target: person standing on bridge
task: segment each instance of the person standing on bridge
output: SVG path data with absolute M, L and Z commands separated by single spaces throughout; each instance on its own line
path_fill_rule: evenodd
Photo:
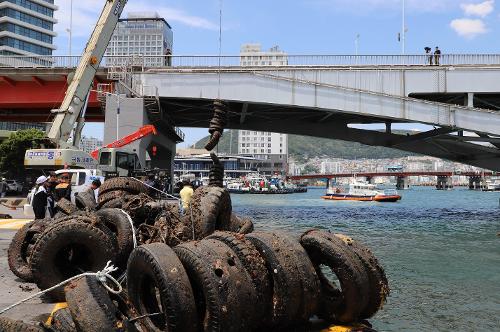
M 432 49 L 429 47 L 425 47 L 424 49 L 426 53 L 426 55 L 428 58 L 429 65 L 433 66 L 433 54 L 431 53 Z
M 441 50 L 436 46 L 434 54 L 434 61 L 435 65 L 439 66 L 440 64 Z

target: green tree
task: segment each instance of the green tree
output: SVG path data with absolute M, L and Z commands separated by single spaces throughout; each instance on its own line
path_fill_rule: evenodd
M 17 178 L 24 178 L 26 174 L 26 171 L 24 167 L 25 150 L 39 147 L 38 143 L 36 143 L 36 139 L 40 139 L 45 137 L 45 132 L 35 129 L 29 129 L 27 130 L 21 130 L 11 134 L 10 137 L 3 141 L 0 145 L 0 172 L 5 173 L 8 177 Z

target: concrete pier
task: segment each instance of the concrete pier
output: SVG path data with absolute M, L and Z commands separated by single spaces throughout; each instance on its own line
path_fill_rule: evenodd
M 448 190 L 453 188 L 452 177 L 448 176 L 438 176 L 437 178 L 437 182 L 436 186 L 437 190 Z
M 398 176 L 396 180 L 396 186 L 397 190 L 404 190 L 409 189 L 409 181 L 408 177 L 400 176 Z
M 473 176 L 469 177 L 469 189 L 472 190 L 481 190 L 486 188 L 485 178 L 479 175 L 477 176 Z

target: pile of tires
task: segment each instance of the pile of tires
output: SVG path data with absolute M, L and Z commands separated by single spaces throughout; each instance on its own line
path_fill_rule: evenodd
M 311 330 L 311 318 L 315 316 L 322 318 L 324 322 L 350 323 L 362 321 L 374 315 L 384 303 L 389 292 L 387 281 L 383 270 L 371 252 L 356 241 L 343 236 L 315 230 L 306 233 L 299 238 L 280 232 L 258 232 L 247 235 L 228 232 L 216 232 L 202 240 L 184 243 L 172 248 L 162 243 L 142 245 L 132 251 L 127 264 L 126 291 L 117 299 L 117 295 L 111 294 L 94 278 L 88 277 L 80 279 L 66 287 L 66 298 L 74 324 L 82 331 L 111 330 L 117 326 L 146 331 L 202 331 Z M 339 281 L 338 286 L 331 282 L 333 275 Z M 330 269 L 330 276 L 323 267 Z

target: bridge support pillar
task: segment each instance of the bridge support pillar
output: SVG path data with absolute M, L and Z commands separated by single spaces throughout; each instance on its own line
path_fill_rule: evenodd
M 465 106 L 472 108 L 474 107 L 474 93 L 467 93 L 467 95 L 465 99 L 466 99 L 465 102 Z
M 469 189 L 472 190 L 481 190 L 485 188 L 485 180 L 482 176 L 478 175 L 479 176 L 473 176 L 469 177 Z
M 398 176 L 396 180 L 396 186 L 397 190 L 404 190 L 409 189 L 409 181 L 407 177 L 402 176 Z
M 117 96 L 111 95 L 106 97 L 106 103 L 104 133 L 104 144 L 109 144 L 117 139 L 117 133 L 120 138 L 132 133 L 141 127 L 150 123 L 146 112 L 144 108 L 144 100 L 141 98 L 128 98 L 124 96 L 120 96 L 120 113 L 117 120 L 118 101 Z M 162 133 L 160 128 L 158 128 L 158 135 L 147 137 L 130 144 L 123 149 L 127 151 L 134 151 L 138 156 L 142 166 L 146 167 L 147 163 L 151 163 L 148 168 L 158 168 L 167 171 L 173 179 L 173 170 L 174 158 L 176 150 L 176 142 Z M 118 133 L 116 129 L 117 123 L 118 119 Z
M 437 190 L 448 190 L 453 188 L 452 179 L 452 177 L 448 176 L 437 176 L 437 182 L 436 186 Z

